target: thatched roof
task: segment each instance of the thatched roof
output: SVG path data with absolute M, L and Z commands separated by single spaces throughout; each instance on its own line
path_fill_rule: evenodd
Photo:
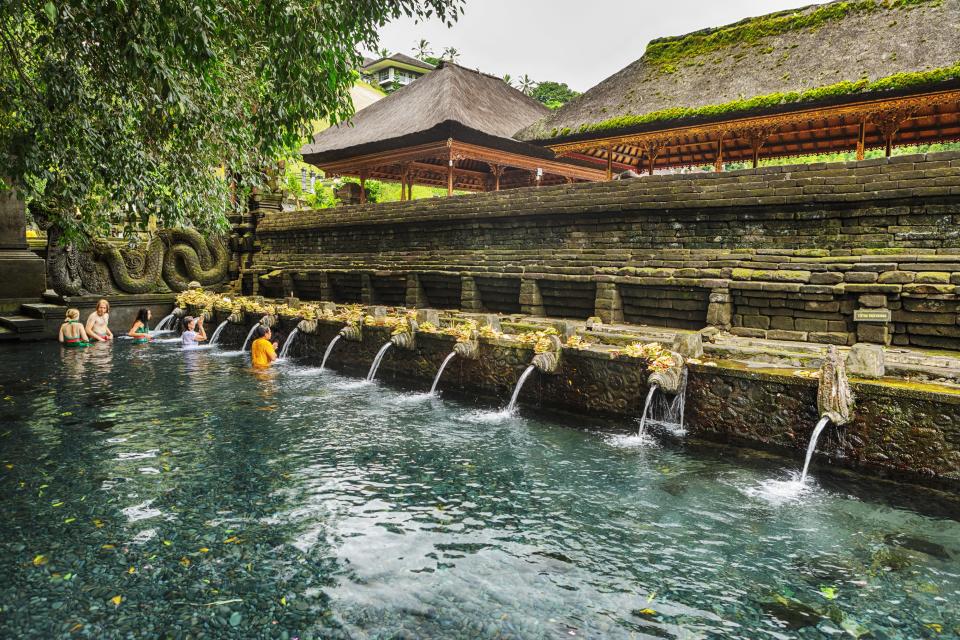
M 846 0 L 744 20 L 736 24 L 650 42 L 643 57 L 540 121 L 517 132 L 517 139 L 556 142 L 589 138 L 597 132 L 627 132 L 648 130 L 669 124 L 768 111 L 879 94 L 889 91 L 955 85 L 960 81 L 960 0 Z M 766 99 L 749 101 L 763 95 Z
M 546 115 L 549 111 L 545 106 L 506 84 L 501 79 L 443 61 L 437 69 L 357 113 L 351 122 L 332 127 L 316 135 L 313 142 L 301 149 L 305 160 L 315 164 L 453 138 L 457 140 L 529 155 L 552 157 L 552 152 L 511 139 L 514 132 Z

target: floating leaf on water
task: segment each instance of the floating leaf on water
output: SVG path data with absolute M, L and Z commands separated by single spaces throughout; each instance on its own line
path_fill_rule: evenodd
M 646 608 L 639 610 L 633 610 L 634 615 L 643 616 L 651 616 L 656 615 L 656 611 L 650 608 Z
M 65 503 L 61 501 L 57 501 L 52 503 L 52 507 L 57 508 L 64 506 Z
M 191 563 L 190 559 L 186 557 L 182 557 L 179 562 L 182 566 L 187 567 L 189 567 Z
M 205 547 L 201 547 L 199 550 L 200 553 L 207 553 L 211 550 L 209 548 Z
M 822 595 L 829 600 L 835 599 L 838 595 L 836 587 L 825 586 L 821 586 L 819 590 Z
M 68 416 L 72 416 L 73 414 L 72 412 L 68 411 L 61 413 L 61 416 L 67 417 Z
M 168 540 L 163 540 L 163 542 L 162 542 L 164 546 L 171 546 L 172 544 L 172 542 Z
M 14 465 L 12 464 L 5 464 L 5 466 L 8 470 L 12 470 L 14 467 Z
M 70 629 L 70 633 L 74 633 L 82 629 L 83 628 L 83 624 L 81 623 L 77 623 Z
M 938 623 L 927 623 L 923 625 L 927 628 L 932 630 L 937 633 L 942 633 L 943 629 L 942 625 Z
M 128 574 L 135 574 L 137 570 L 136 569 L 134 566 L 131 566 L 127 571 Z
M 239 544 L 241 543 L 241 539 L 236 536 L 232 536 L 224 540 L 224 544 Z
M 42 554 L 37 554 L 34 558 L 32 562 L 34 566 L 41 566 L 47 564 L 49 560 L 47 556 Z
M 287 606 L 287 600 L 285 596 L 282 596 L 280 600 L 280 604 L 283 606 Z
M 104 522 L 102 520 L 94 518 L 93 523 L 96 528 L 101 528 L 104 526 Z
M 109 600 L 116 606 L 119 606 L 123 600 L 123 596 L 121 595 L 117 595 L 113 597 Z
M 239 612 L 233 612 L 229 619 L 229 624 L 234 627 L 238 626 L 240 623 L 243 615 Z
M 67 524 L 74 522 L 76 519 L 75 517 L 72 517 L 64 519 L 64 523 Z

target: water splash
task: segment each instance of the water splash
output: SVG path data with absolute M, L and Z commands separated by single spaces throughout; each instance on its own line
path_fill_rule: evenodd
M 651 385 L 646 398 L 637 436 L 642 439 L 644 435 L 648 414 L 652 400 L 659 387 L 655 384 Z
M 248 333 L 241 349 L 241 351 L 246 351 L 249 344 L 250 344 L 253 334 L 259 325 L 259 323 L 253 325 Z
M 456 351 L 452 351 L 445 359 L 442 363 L 436 375 L 430 390 L 430 394 L 434 394 L 438 385 L 440 379 L 446 367 L 451 360 L 457 355 Z
M 800 479 L 800 483 L 803 484 L 806 480 L 810 463 L 815 450 L 818 439 L 821 433 L 830 422 L 830 418 L 824 415 L 817 424 L 811 436 L 806 455 L 805 461 Z
M 158 333 L 171 330 L 173 329 L 167 326 L 172 324 L 172 322 L 175 317 L 176 316 L 172 313 L 164 317 L 157 325 L 154 330 L 154 333 Z
M 209 343 L 212 346 L 216 345 L 221 334 L 224 329 L 229 322 L 225 320 L 217 327 L 212 336 Z
M 329 344 L 325 351 L 320 367 L 320 370 L 323 371 L 328 358 L 330 355 L 336 343 L 340 340 L 342 336 L 338 333 Z
M 372 382 L 375 378 L 378 369 L 384 356 L 393 344 L 391 341 L 387 341 L 379 350 L 372 364 L 367 376 L 366 381 Z
M 529 365 L 520 377 L 514 390 L 510 401 L 506 409 L 506 413 L 513 413 L 520 392 L 527 379 L 536 369 L 534 365 Z
M 289 335 L 285 341 L 278 358 L 282 360 L 286 359 L 290 348 L 292 345 L 296 336 L 298 335 L 299 331 L 298 329 L 294 329 Z

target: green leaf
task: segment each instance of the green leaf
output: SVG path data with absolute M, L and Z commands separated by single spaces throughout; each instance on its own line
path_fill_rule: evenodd
M 52 2 L 48 0 L 44 5 L 44 10 L 48 18 L 52 22 L 56 22 L 58 15 L 58 11 L 56 7 Z
M 229 619 L 229 624 L 234 627 L 238 626 L 240 623 L 243 615 L 239 612 L 233 612 Z

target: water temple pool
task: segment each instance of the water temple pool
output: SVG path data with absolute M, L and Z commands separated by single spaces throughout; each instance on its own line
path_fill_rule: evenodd
M 0 555 L 0 637 L 477 638 L 947 638 L 960 636 L 960 510 L 943 493 L 854 475 L 817 473 L 800 494 L 784 491 L 798 461 L 658 435 L 642 447 L 632 436 L 637 424 L 612 425 L 584 418 L 546 419 L 524 408 L 515 417 L 471 403 L 342 375 L 293 358 L 265 373 L 252 373 L 245 357 L 218 347 L 185 352 L 172 340 L 149 345 L 118 344 L 68 352 L 51 343 L 6 348 L 0 407 Z

